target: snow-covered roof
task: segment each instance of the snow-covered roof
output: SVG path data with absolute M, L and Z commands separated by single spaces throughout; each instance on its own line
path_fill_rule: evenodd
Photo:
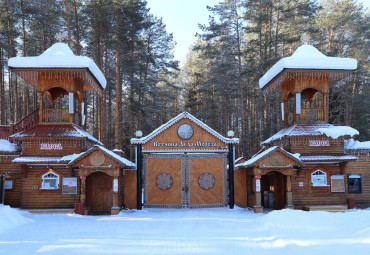
M 78 56 L 74 55 L 72 51 L 67 44 L 59 42 L 54 44 L 49 48 L 45 52 L 38 56 L 24 57 L 13 57 L 8 60 L 8 66 L 14 68 L 88 68 L 92 75 L 97 79 L 103 89 L 106 87 L 106 80 L 103 74 L 93 60 L 87 57 L 83 56 Z
M 128 160 L 127 159 L 120 156 L 114 152 L 105 148 L 105 147 L 97 145 L 94 146 L 97 147 L 115 159 L 119 161 L 125 165 L 128 166 L 132 167 L 136 167 L 136 164 Z
M 234 144 L 239 143 L 239 139 L 237 138 L 227 138 L 221 135 L 217 132 L 201 121 L 194 117 L 194 116 L 187 112 L 183 112 L 166 123 L 162 125 L 153 131 L 153 132 L 146 136 L 141 138 L 132 138 L 131 140 L 131 144 L 144 144 L 158 135 L 176 123 L 185 118 L 190 120 L 201 127 L 202 128 L 225 143 L 230 144 Z
M 11 144 L 8 140 L 0 139 L 0 151 L 3 152 L 17 152 L 18 150 L 18 148 L 16 144 L 12 143 Z
M 285 69 L 311 69 L 334 70 L 353 70 L 357 69 L 357 60 L 351 58 L 347 58 L 329 57 L 325 55 L 311 45 L 302 45 L 294 52 L 292 56 L 284 58 L 280 60 L 273 66 L 260 78 L 259 82 L 259 86 L 261 89 L 268 83 L 272 80 L 280 73 Z
M 328 161 L 346 161 L 357 160 L 358 158 L 352 155 L 346 154 L 307 154 L 303 155 L 300 155 L 299 157 L 302 161 L 307 163 L 309 162 Z
M 336 139 L 341 136 L 348 136 L 352 137 L 355 135 L 359 135 L 359 131 L 351 127 L 347 126 L 332 126 L 330 127 L 317 129 L 318 132 L 332 138 L 332 139 Z
M 62 162 L 66 164 L 68 163 L 67 160 L 62 160 L 63 157 L 56 157 L 38 156 L 22 156 L 16 158 L 11 162 L 16 163 L 49 163 L 54 162 L 52 163 L 59 162 L 57 163 Z
M 10 136 L 10 138 L 17 139 L 17 138 L 38 137 L 69 137 L 82 138 L 86 138 L 95 143 L 102 145 L 103 144 L 94 137 L 77 125 L 73 124 L 61 125 L 39 125 L 29 129 L 17 133 Z
M 304 123 L 297 123 L 283 129 L 263 142 L 262 144 L 267 144 L 273 141 L 281 139 L 286 136 L 320 136 L 325 135 L 334 139 L 336 139 L 341 136 L 352 136 L 360 134 L 357 130 L 352 128 L 348 126 L 335 126 L 331 124 L 325 123 L 310 123 L 312 124 Z
M 250 159 L 245 162 L 238 164 L 234 167 L 239 167 L 243 168 L 252 166 L 253 165 L 257 162 L 275 151 L 279 151 L 284 154 L 298 163 L 302 165 L 304 165 L 304 163 L 300 160 L 299 155 L 300 154 L 294 154 L 290 153 L 283 149 L 277 146 L 272 146 L 274 147 L 271 147 L 258 154 L 256 154 Z
M 353 138 L 344 140 L 344 149 L 347 150 L 370 150 L 370 141 L 361 142 L 353 139 L 352 139 Z
M 87 151 L 79 154 L 71 155 L 71 159 L 69 163 L 70 164 L 71 164 L 81 157 L 82 157 L 86 154 L 90 153 L 94 148 L 98 148 L 102 151 L 107 154 L 111 157 L 118 161 L 126 166 L 131 167 L 136 167 L 136 164 L 120 156 L 114 152 L 105 148 L 105 147 L 97 145 L 94 146 Z

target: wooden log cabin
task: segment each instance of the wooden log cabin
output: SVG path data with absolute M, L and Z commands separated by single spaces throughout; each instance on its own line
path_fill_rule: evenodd
M 202 122 L 187 112 L 183 112 L 158 128 L 144 138 L 139 131 L 138 138 L 131 139 L 131 143 L 137 146 L 138 158 L 142 159 L 142 165 L 138 160 L 137 165 L 138 177 L 142 177 L 143 191 L 143 206 L 161 208 L 206 208 L 228 206 L 233 209 L 233 178 L 227 178 L 233 175 L 233 168 L 228 168 L 229 164 L 233 166 L 234 158 L 233 146 L 240 141 L 233 137 L 233 132 L 228 132 L 228 138 L 224 137 Z M 138 194 L 138 209 L 141 205 L 141 194 Z
M 297 49 L 291 57 L 284 58 L 277 62 L 260 80 L 260 87 L 264 92 L 273 91 L 280 91 L 282 96 L 281 111 L 281 118 L 286 127 L 263 142 L 261 151 L 248 160 L 236 165 L 235 178 L 235 204 L 242 207 L 253 207 L 255 212 L 263 212 L 264 208 L 274 209 L 293 208 L 309 208 L 315 206 L 329 206 L 339 205 L 365 207 L 370 207 L 370 142 L 361 143 L 353 140 L 353 136 L 358 134 L 358 130 L 345 126 L 335 126 L 328 123 L 329 117 L 329 89 L 330 85 L 351 75 L 357 69 L 357 60 L 344 58 L 327 57 L 311 45 L 303 45 Z
M 136 208 L 136 203 L 132 199 L 132 194 L 125 198 L 124 194 L 125 186 L 129 187 L 136 183 L 135 164 L 127 160 L 120 155 L 103 147 L 101 142 L 89 134 L 81 127 L 85 125 L 85 114 L 84 91 L 94 91 L 99 94 L 104 90 L 106 83 L 104 76 L 96 65 L 91 59 L 81 56 L 75 56 L 69 47 L 62 43 L 56 43 L 38 57 L 17 57 L 9 59 L 9 67 L 12 73 L 22 78 L 37 89 L 39 96 L 39 108 L 15 124 L 1 127 L 0 134 L 2 139 L 0 145 L 0 174 L 5 180 L 5 204 L 15 207 L 28 208 L 75 208 L 76 212 L 81 214 L 94 213 L 109 213 L 116 214 L 123 208 Z

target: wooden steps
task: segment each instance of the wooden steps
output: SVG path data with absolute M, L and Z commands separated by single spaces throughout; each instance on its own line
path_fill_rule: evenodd
M 304 206 L 302 209 L 302 210 L 307 211 L 320 211 L 337 212 L 346 212 L 348 208 L 348 206 L 346 205 L 315 205 L 313 206 Z

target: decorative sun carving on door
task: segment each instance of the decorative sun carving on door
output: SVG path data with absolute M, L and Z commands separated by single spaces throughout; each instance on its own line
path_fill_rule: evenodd
M 173 183 L 173 179 L 172 179 L 171 175 L 170 175 L 166 173 L 162 173 L 158 175 L 156 179 L 156 184 L 159 189 L 164 190 L 170 189 Z
M 214 187 L 215 181 L 214 176 L 212 174 L 208 173 L 204 173 L 199 177 L 198 181 L 199 185 L 202 189 L 208 190 Z

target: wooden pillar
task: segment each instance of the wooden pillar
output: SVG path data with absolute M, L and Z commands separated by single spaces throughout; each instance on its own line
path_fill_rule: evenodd
M 86 176 L 80 176 L 82 177 L 81 180 L 81 189 L 80 198 L 80 202 L 84 204 L 86 203 Z
M 260 178 L 256 178 L 256 176 L 254 176 L 252 180 L 253 185 L 253 190 L 255 194 L 255 199 L 254 212 L 257 213 L 263 213 L 263 209 L 261 201 L 261 182 L 260 184 L 261 179 Z
M 284 123 L 285 127 L 288 126 L 288 114 L 287 109 L 288 111 L 287 105 L 287 101 L 289 100 L 285 100 L 283 101 L 284 103 Z
M 117 176 L 115 176 L 113 180 L 113 188 L 112 199 L 113 205 L 111 209 L 111 215 L 115 215 L 119 213 L 120 209 L 119 204 L 119 177 Z
M 78 124 L 80 127 L 82 124 L 82 100 L 80 99 L 78 99 L 78 113 L 79 119 L 78 123 L 75 124 Z
M 292 192 L 291 181 L 291 177 L 292 176 L 288 175 L 286 177 L 286 208 L 293 209 L 294 209 L 294 206 L 292 200 Z
M 323 118 L 325 122 L 328 122 L 329 107 L 328 98 L 328 93 L 323 93 L 323 116 L 324 114 Z
M 39 113 L 39 122 L 43 122 L 43 115 L 42 117 L 43 111 L 43 93 L 41 92 L 39 92 L 40 96 L 40 100 Z

